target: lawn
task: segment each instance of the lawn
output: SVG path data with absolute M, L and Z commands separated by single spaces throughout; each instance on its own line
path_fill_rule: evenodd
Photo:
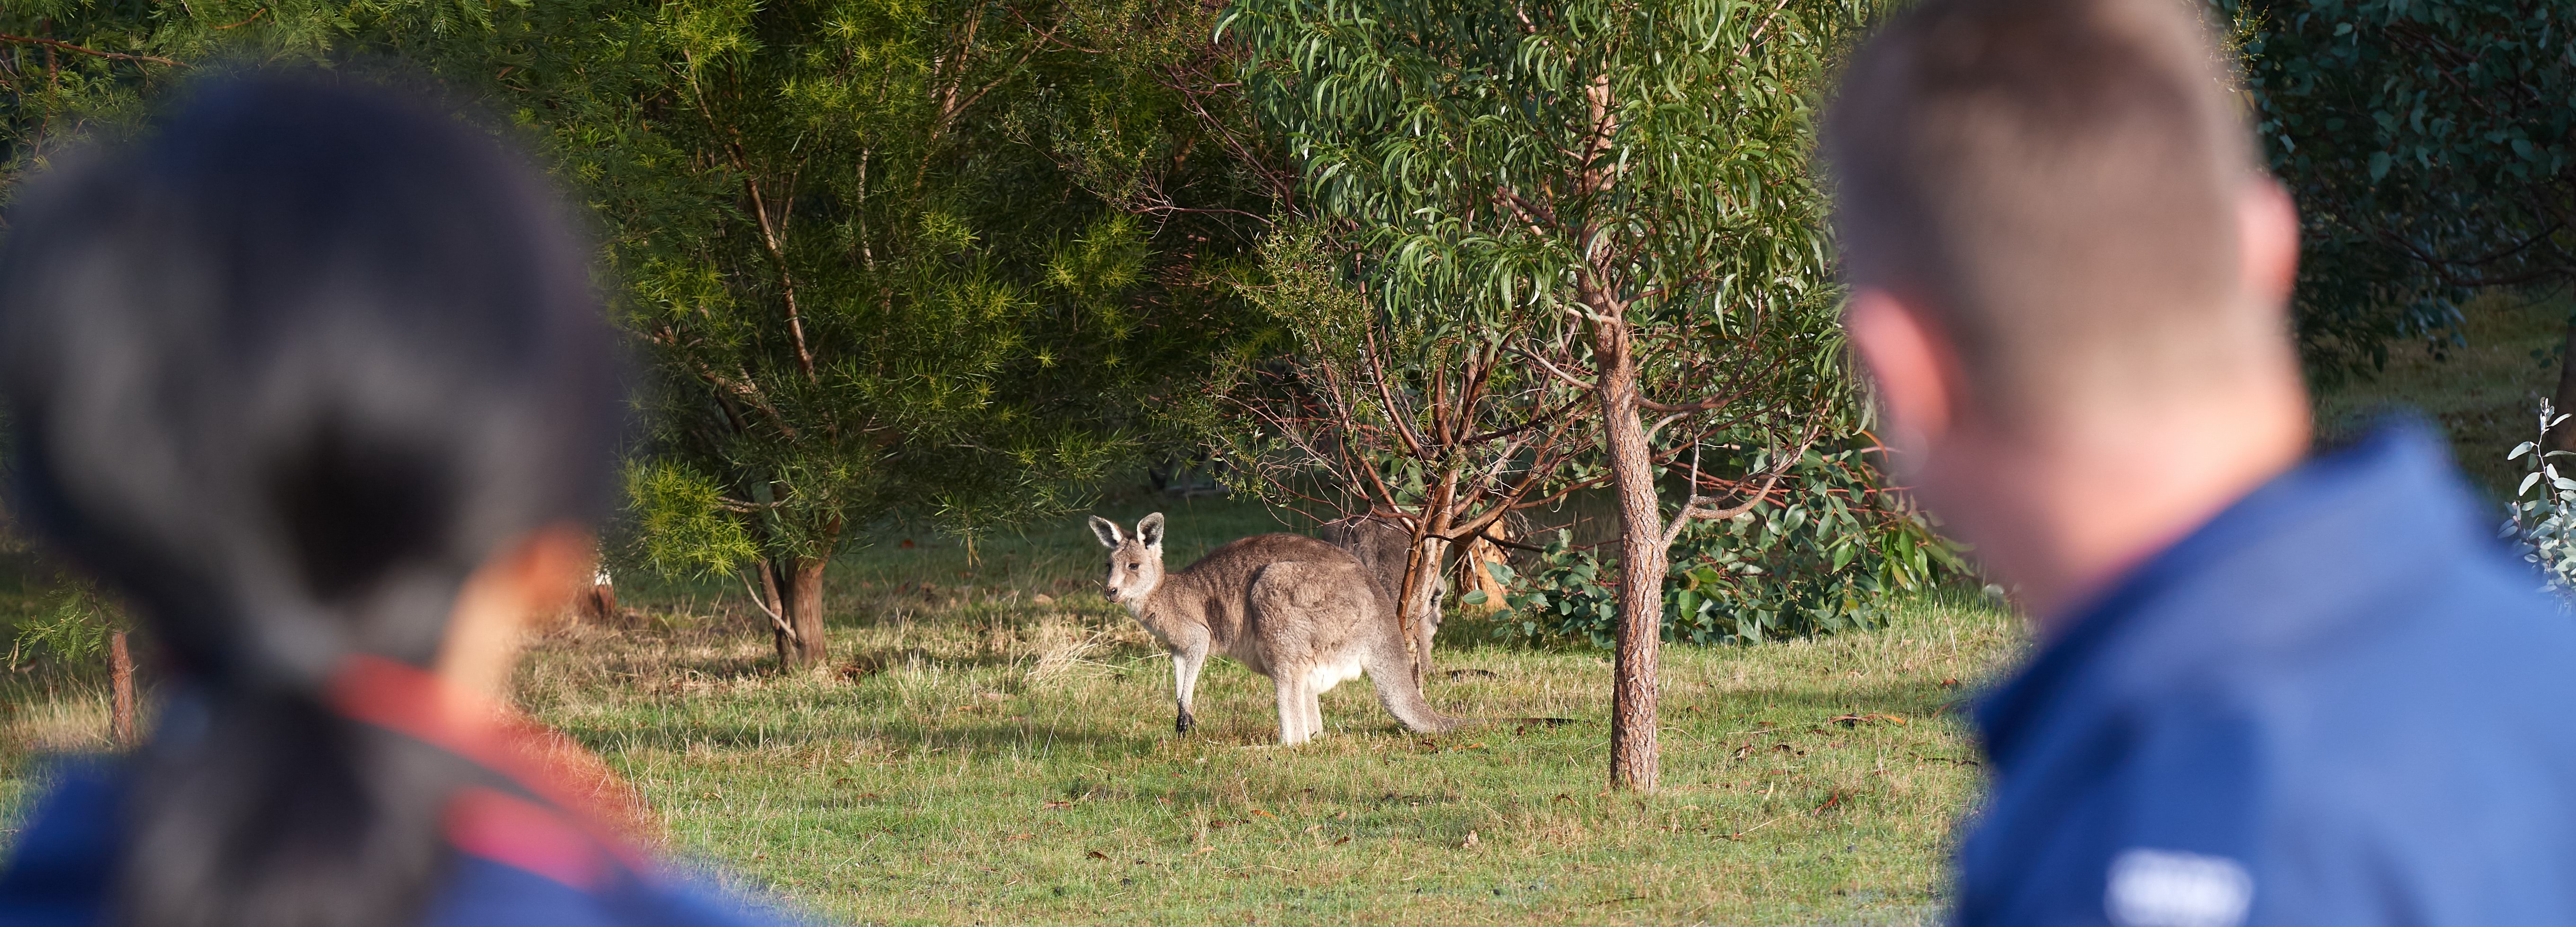
M 787 678 L 767 671 L 768 647 L 736 605 L 656 612 L 635 629 L 568 628 L 549 636 L 525 675 L 523 698 L 539 714 L 613 758 L 665 813 L 673 841 L 832 917 L 872 923 L 1124 922 L 1179 920 L 1402 923 L 1517 922 L 1919 923 L 1940 906 L 1945 848 L 1979 771 L 1954 703 L 2019 645 L 2013 621 L 1972 598 L 1935 596 L 1908 602 L 1887 631 L 1757 648 L 1672 648 L 1665 661 L 1665 790 L 1650 797 L 1604 793 L 1608 665 L 1601 651 L 1484 644 L 1481 626 L 1446 627 L 1431 698 L 1455 714 L 1574 717 L 1562 728 L 1495 727 L 1425 738 L 1402 731 L 1358 681 L 1326 694 L 1327 736 L 1302 747 L 1278 749 L 1268 681 L 1221 661 L 1203 678 L 1197 731 L 1174 735 L 1166 659 L 1129 617 L 1088 590 L 1097 548 L 1078 524 L 1054 531 L 982 545 L 986 567 L 971 572 L 948 544 L 882 547 L 851 557 L 831 673 Z M 1236 535 L 1257 512 L 1235 502 L 1173 504 L 1175 561 Z
M 1474 618 L 1444 628 L 1430 697 L 1453 714 L 1572 717 L 1562 728 L 1496 726 L 1429 738 L 1404 733 L 1358 680 L 1325 696 L 1327 735 L 1304 747 L 1277 749 L 1268 682 L 1222 660 L 1202 679 L 1198 730 L 1174 735 L 1165 659 L 1132 620 L 1095 594 L 1099 549 L 1074 518 L 1020 536 L 983 538 L 974 564 L 952 538 L 888 535 L 838 561 L 830 581 L 834 664 L 815 674 L 781 675 L 738 583 L 624 576 L 625 621 L 547 630 L 519 679 L 522 704 L 600 751 L 661 810 L 669 845 L 832 920 L 892 924 L 1149 921 L 1438 923 L 1561 922 L 1920 924 L 1938 917 L 1953 829 L 1977 790 L 1981 768 L 1956 706 L 2026 646 L 2016 621 L 1974 593 L 1946 590 L 1900 600 L 1885 630 L 1746 648 L 1666 649 L 1664 790 L 1649 797 L 1605 792 L 1607 654 L 1587 648 L 1496 643 Z M 2496 299 L 2473 308 L 2466 347 L 2401 346 L 2387 370 L 2319 397 L 2320 431 L 2348 437 L 2395 403 L 2422 408 L 2491 491 L 2511 479 L 2501 459 L 2557 376 L 2544 354 L 2562 337 L 2567 304 Z M 106 702 L 94 669 L 37 664 L 0 676 L 0 801 L 12 827 L 48 751 L 104 749 Z M 1174 566 L 1230 538 L 1284 527 L 1261 507 L 1238 501 L 1137 496 L 1102 511 L 1128 521 L 1156 507 L 1170 512 Z M 19 553 L 0 554 L 0 618 L 19 620 L 47 609 L 44 570 Z
M 2020 646 L 2016 623 L 1972 594 L 1946 592 L 1904 602 L 1886 631 L 1749 648 L 1669 648 L 1665 655 L 1664 791 L 1648 797 L 1605 793 L 1608 667 L 1603 651 L 1487 643 L 1487 627 L 1466 619 L 1444 629 L 1431 698 L 1453 714 L 1573 717 L 1565 727 L 1491 727 L 1426 738 L 1402 731 L 1359 680 L 1325 695 L 1328 734 L 1304 747 L 1278 749 L 1268 681 L 1218 660 L 1202 680 L 1196 731 L 1174 735 L 1166 659 L 1129 617 L 1091 591 L 1099 548 L 1070 520 L 1040 533 L 981 541 L 977 567 L 948 539 L 895 537 L 844 558 L 833 582 L 835 665 L 816 675 L 779 675 L 744 596 L 721 585 L 629 580 L 621 595 L 636 612 L 620 627 L 565 625 L 545 633 L 520 677 L 521 702 L 605 755 L 662 811 L 670 844 L 834 921 L 898 924 L 1208 920 L 1224 923 L 1678 922 L 1914 925 L 1940 911 L 1952 829 L 1980 773 L 1955 705 Z M 105 704 L 95 680 L 74 674 L 11 674 L 5 752 L 8 794 L 29 789 L 33 750 L 102 748 Z M 1175 565 L 1226 539 L 1278 526 L 1245 502 L 1169 500 Z M 1134 503 L 1108 512 L 1131 520 L 1148 509 Z

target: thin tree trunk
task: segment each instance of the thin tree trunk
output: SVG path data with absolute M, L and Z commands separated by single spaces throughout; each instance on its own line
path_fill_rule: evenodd
M 1469 542 L 1462 557 L 1463 565 L 1467 569 L 1466 585 L 1485 594 L 1483 605 L 1473 606 L 1477 611 L 1489 614 L 1503 609 L 1508 591 L 1489 569 L 1491 565 L 1506 562 L 1506 556 L 1501 547 L 1485 537 L 1478 537 Z M 1504 526 L 1499 521 L 1485 532 L 1492 537 L 1508 539 Z
M 2561 376 L 2552 401 L 2553 406 L 2558 413 L 2565 414 L 2576 408 L 2576 319 L 2571 319 L 2567 331 Z M 2576 420 L 2571 420 L 2568 424 L 2552 430 L 2548 436 L 2548 450 L 2576 451 Z
M 133 663 L 130 654 L 127 634 L 121 630 L 110 634 L 109 656 L 112 696 L 111 736 L 118 746 L 132 746 L 136 741 L 136 714 Z
M 801 670 L 820 664 L 829 659 L 828 643 L 823 624 L 823 577 L 828 561 L 818 558 L 790 558 L 783 561 L 772 561 L 764 567 L 764 584 L 773 596 L 773 604 L 787 627 L 773 627 L 774 639 L 783 670 Z
M 1620 586 L 1613 693 L 1610 772 L 1613 787 L 1648 792 L 1656 790 L 1659 776 L 1658 713 L 1658 670 L 1662 590 L 1668 552 L 1662 541 L 1662 522 L 1648 444 L 1638 410 L 1638 378 L 1629 328 L 1622 314 L 1606 312 L 1593 324 L 1595 355 L 1600 359 L 1596 387 L 1604 417 L 1604 439 L 1620 514 Z

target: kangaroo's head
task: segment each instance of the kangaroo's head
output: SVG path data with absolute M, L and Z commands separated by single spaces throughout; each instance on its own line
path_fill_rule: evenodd
M 1105 594 L 1115 602 L 1132 605 L 1141 602 L 1157 588 L 1164 577 L 1163 548 L 1165 517 L 1159 512 L 1143 517 L 1132 534 L 1125 533 L 1115 522 L 1095 516 L 1088 521 L 1102 545 L 1109 550 L 1108 572 L 1105 582 Z

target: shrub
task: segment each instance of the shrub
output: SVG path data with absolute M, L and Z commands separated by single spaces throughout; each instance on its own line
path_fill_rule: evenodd
M 2507 504 L 2508 516 L 2500 531 L 2545 577 L 2547 588 L 2563 594 L 2576 594 L 2576 481 L 2560 474 L 2551 459 L 2571 455 L 2571 451 L 2546 451 L 2549 432 L 2569 419 L 2544 401 L 2538 420 L 2536 439 L 2518 444 L 2508 455 L 2508 461 L 2528 457 L 2527 472 L 2517 489 L 2515 498 Z
M 1665 587 L 1662 635 L 1668 641 L 1704 644 L 1746 643 L 1882 626 L 1884 600 L 1889 592 L 1919 587 L 1962 565 L 1954 548 L 1934 534 L 1925 518 L 1878 488 L 1875 474 L 1858 449 L 1811 453 L 1795 467 L 1796 486 L 1779 502 L 1762 505 L 1731 520 L 1693 523 L 1675 541 Z M 1561 530 L 1524 574 L 1499 563 L 1489 566 L 1506 587 L 1509 613 L 1495 633 L 1500 637 L 1579 639 L 1610 648 L 1616 624 L 1615 558 L 1573 545 L 1569 532 Z M 1475 605 L 1482 599 L 1473 592 L 1460 601 Z

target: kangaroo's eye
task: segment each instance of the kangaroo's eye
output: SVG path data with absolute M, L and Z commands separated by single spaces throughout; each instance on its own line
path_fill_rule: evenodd
M 1130 563 L 1128 567 L 1132 570 L 1140 569 L 1142 563 Z

